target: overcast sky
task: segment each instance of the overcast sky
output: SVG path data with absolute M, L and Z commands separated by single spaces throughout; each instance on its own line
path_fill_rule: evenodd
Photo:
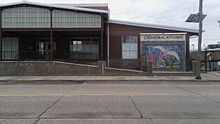
M 192 23 L 186 23 L 185 21 L 190 13 L 198 13 L 199 0 L 29 0 L 27 1 L 42 3 L 108 3 L 110 10 L 110 18 L 113 19 L 129 21 L 155 24 L 172 26 L 189 28 L 198 29 L 198 24 Z M 204 21 L 204 28 L 205 32 L 203 35 L 203 46 L 208 44 L 217 43 L 217 41 L 220 41 L 220 29 L 217 20 L 220 20 L 220 0 L 204 0 L 204 13 L 208 15 Z M 22 1 L 20 0 L 0 0 L 0 4 L 3 3 L 8 3 Z M 191 44 L 197 44 L 197 38 L 191 39 Z

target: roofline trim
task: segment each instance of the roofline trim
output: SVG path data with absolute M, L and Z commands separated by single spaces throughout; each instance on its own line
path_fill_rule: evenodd
M 96 4 L 88 3 L 75 3 L 77 4 L 73 3 L 75 4 L 69 4 L 69 5 L 74 5 L 72 6 L 77 6 L 82 7 L 80 6 L 85 7 L 108 7 L 108 3 L 94 3 Z M 67 3 L 51 3 L 51 5 L 60 5 L 58 4 L 63 5 L 68 5 Z
M 20 1 L 22 2 L 17 2 L 5 4 L 0 4 L 0 8 L 3 7 L 11 6 L 15 5 L 24 4 L 37 5 L 35 6 L 49 7 L 61 9 L 77 10 L 82 11 L 90 12 L 99 13 L 104 13 L 109 14 L 109 10 L 100 10 L 88 8 L 84 8 L 75 6 L 72 7 L 59 5 L 47 4 L 43 4 L 34 2 L 24 1 Z
M 180 31 L 194 33 L 199 33 L 199 31 L 195 29 L 191 29 L 179 27 L 175 27 L 162 25 L 149 24 L 145 23 L 133 22 L 126 21 L 116 20 L 111 20 L 113 19 L 109 20 L 109 23 L 116 24 L 126 25 L 133 26 L 144 27 L 162 29 L 171 30 Z

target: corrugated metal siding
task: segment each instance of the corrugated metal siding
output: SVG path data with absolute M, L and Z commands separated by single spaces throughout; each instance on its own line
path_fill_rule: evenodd
M 2 27 L 5 28 L 49 28 L 50 26 L 50 11 L 47 9 L 38 8 L 34 7 L 18 7 L 16 8 L 4 9 L 2 12 Z
M 101 17 L 100 15 L 96 15 L 80 13 L 70 12 L 58 10 L 54 10 L 53 13 L 53 28 L 101 28 Z
M 39 8 L 35 7 L 18 7 L 14 8 L 4 9 L 2 12 L 2 27 L 5 28 L 50 28 L 50 10 L 48 9 Z M 53 28 L 101 28 L 101 15 L 89 14 L 72 12 L 68 11 L 57 10 L 53 10 Z

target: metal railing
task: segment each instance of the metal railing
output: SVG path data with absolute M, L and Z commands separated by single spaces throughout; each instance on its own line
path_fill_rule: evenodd
M 51 51 L 3 51 L 1 52 L 2 60 L 8 61 L 6 60 L 12 60 L 20 61 L 29 60 L 43 60 L 47 61 L 50 60 Z M 99 56 L 100 55 L 89 52 L 77 52 L 59 51 L 53 51 L 53 55 L 52 59 L 55 60 L 60 60 L 72 62 L 77 61 L 97 61 L 99 58 Z
M 212 60 L 210 61 L 202 61 L 202 70 L 205 71 L 220 71 L 220 64 L 219 66 L 220 62 L 219 64 L 220 60 Z
M 14 60 L 19 58 L 19 52 L 17 51 L 2 51 L 1 54 L 2 60 Z

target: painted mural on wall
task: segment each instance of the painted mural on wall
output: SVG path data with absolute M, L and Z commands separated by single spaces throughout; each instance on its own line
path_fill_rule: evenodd
M 176 70 L 181 69 L 183 68 L 182 57 L 182 45 L 180 44 L 173 44 L 169 45 L 163 45 L 153 46 L 145 45 L 145 62 L 152 61 L 153 63 L 153 68 L 162 69 L 174 69 Z

